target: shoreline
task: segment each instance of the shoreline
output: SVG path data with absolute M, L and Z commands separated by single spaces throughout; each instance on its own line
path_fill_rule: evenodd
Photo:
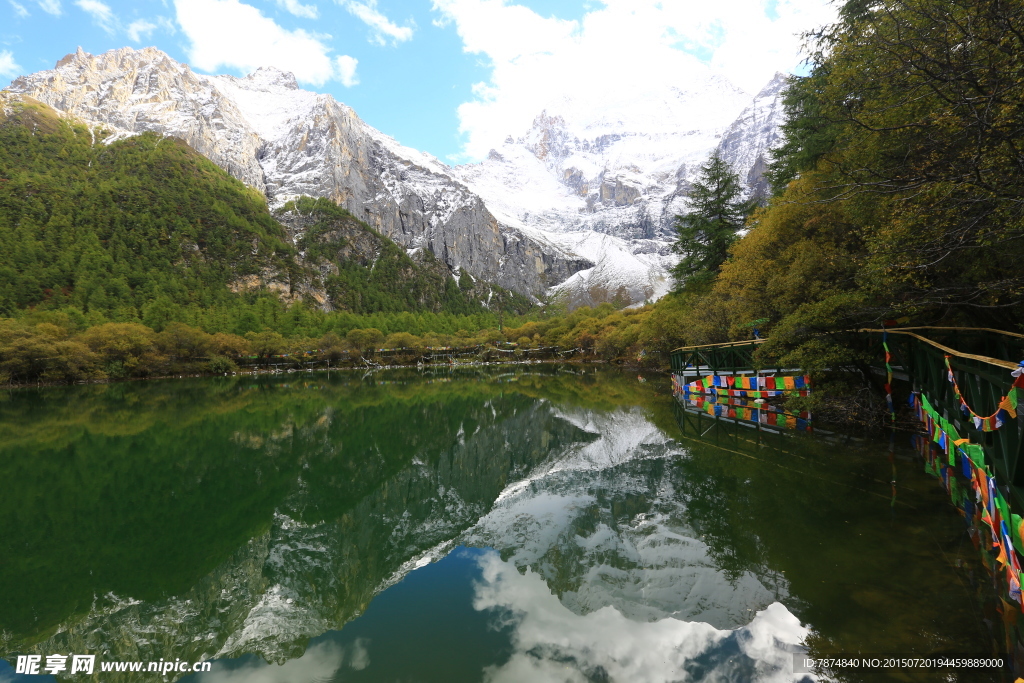
M 70 382 L 64 381 L 50 381 L 23 383 L 11 383 L 0 385 L 0 389 L 9 390 L 32 388 L 45 388 L 112 384 L 128 382 L 140 382 L 161 380 L 236 377 L 243 376 L 286 375 L 304 373 L 340 371 L 349 372 L 371 372 L 401 369 L 456 368 L 531 365 L 545 364 L 550 365 L 608 365 L 628 369 L 669 375 L 670 370 L 660 367 L 647 367 L 627 362 L 618 362 L 614 360 L 589 359 L 534 359 L 528 360 L 480 361 L 448 363 L 435 362 L 425 363 L 365 365 L 361 366 L 352 364 L 312 368 L 267 369 L 260 367 L 240 369 L 234 372 L 222 373 L 179 373 L 138 377 L 112 378 L 108 377 Z

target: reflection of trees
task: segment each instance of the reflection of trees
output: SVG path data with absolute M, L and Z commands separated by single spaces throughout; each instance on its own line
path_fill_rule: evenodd
M 116 391 L 106 412 L 109 422 L 99 422 L 95 430 L 79 427 L 76 439 L 58 439 L 55 446 L 21 440 L 12 448 L 0 448 L 0 480 L 10 483 L 0 502 L 0 584 L 8 588 L 0 593 L 0 624 L 18 637 L 30 637 L 50 629 L 69 615 L 89 610 L 95 597 L 113 593 L 148 600 L 183 592 L 268 525 L 276 505 L 290 488 L 298 470 L 298 463 L 278 457 L 253 460 L 249 451 L 233 443 L 222 422 L 215 419 L 192 423 L 184 440 L 181 431 L 162 424 L 140 429 L 131 423 L 126 399 Z M 61 430 L 60 426 L 35 425 L 29 417 L 23 421 L 28 431 Z M 119 420 L 128 421 L 127 434 L 115 434 Z M 45 405 L 38 421 L 46 423 Z M 141 415 L 145 425 L 153 417 Z
M 64 632 L 36 645 L 38 651 L 110 649 L 126 659 L 212 656 L 250 616 L 250 608 L 279 596 L 294 614 L 277 619 L 294 632 L 271 634 L 273 642 L 237 641 L 238 651 L 268 645 L 272 654 L 301 652 L 306 637 L 338 626 L 362 611 L 381 585 L 429 548 L 452 539 L 484 513 L 505 485 L 569 442 L 593 438 L 553 416 L 549 404 L 517 391 L 514 385 L 487 383 L 485 375 L 433 385 L 398 373 L 381 376 L 396 384 L 366 384 L 347 374 L 329 381 L 320 376 L 279 379 L 128 384 L 31 392 L 0 404 L 0 432 L 13 433 L 12 424 L 24 425 L 11 446 L 0 447 L 0 478 L 20 484 L 0 502 L 0 551 L 15 561 L 0 563 L 0 585 L 18 588 L 0 594 L 0 627 L 14 637 L 3 648 L 22 649 L 67 619 Z M 101 597 L 108 594 L 143 600 L 133 607 Z
M 685 511 L 686 519 L 692 526 L 695 532 L 709 547 L 709 553 L 719 567 L 733 580 L 743 573 L 748 571 L 762 577 L 770 573 L 767 567 L 763 543 L 757 534 L 756 525 L 735 523 L 735 509 L 744 507 L 749 508 L 752 502 L 749 495 L 750 484 L 734 476 L 721 479 L 704 476 L 699 472 L 691 472 L 685 462 L 676 463 L 673 474 L 683 481 L 681 491 L 686 504 Z

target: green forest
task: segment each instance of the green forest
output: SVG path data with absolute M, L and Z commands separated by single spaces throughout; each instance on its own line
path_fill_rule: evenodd
M 792 78 L 785 97 L 787 116 L 782 144 L 769 170 L 774 195 L 746 219 L 746 234 L 733 243 L 710 288 L 682 291 L 695 315 L 686 316 L 687 342 L 704 343 L 744 337 L 755 320 L 770 340 L 761 351 L 811 370 L 857 360 L 861 351 L 848 331 L 896 320 L 905 325 L 987 327 L 1019 332 L 1024 311 L 1024 278 L 1015 265 L 1024 234 L 1024 152 L 1024 12 L 1019 2 L 996 0 L 906 0 L 895 2 L 848 0 L 840 6 L 839 21 L 806 37 L 812 48 L 807 77 Z
M 593 358 L 667 365 L 667 352 L 676 346 L 751 338 L 753 327 L 770 340 L 758 353 L 810 371 L 868 360 L 852 330 L 895 320 L 907 325 L 978 326 L 1020 332 L 1024 311 L 1024 280 L 1014 265 L 1024 234 L 1024 15 L 1018 3 L 989 0 L 906 0 L 895 2 L 849 0 L 840 6 L 839 20 L 805 37 L 811 49 L 805 76 L 791 78 L 785 97 L 787 119 L 768 174 L 773 193 L 758 204 L 742 201 L 735 178 L 714 154 L 704 167 L 678 226 L 680 260 L 674 292 L 653 304 L 621 311 L 611 304 L 571 311 L 556 300 L 540 306 L 463 274 L 457 279 L 429 255 L 413 259 L 403 249 L 326 200 L 301 199 L 271 215 L 264 199 L 176 140 L 149 134 L 100 145 L 93 133 L 30 101 L 7 103 L 0 127 L 0 317 L 0 380 L 16 382 L 162 374 L 183 358 L 221 370 L 246 357 L 315 349 L 318 354 L 386 347 L 466 346 L 504 341 L 528 348 L 578 349 Z M 292 247 L 283 223 L 304 226 L 298 249 Z M 317 291 L 337 309 L 327 314 L 314 301 Z

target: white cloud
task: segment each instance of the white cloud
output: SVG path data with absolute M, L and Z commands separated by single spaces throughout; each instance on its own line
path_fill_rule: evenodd
M 22 5 L 14 0 L 9 0 L 10 3 L 17 17 L 21 18 L 25 18 L 29 16 L 28 10 Z
M 278 6 L 292 14 L 299 17 L 313 19 L 317 19 L 319 15 L 319 11 L 317 5 L 303 5 L 297 0 L 275 0 Z
M 84 11 L 91 15 L 95 23 L 102 28 L 108 33 L 113 34 L 118 24 L 117 20 L 109 6 L 99 0 L 75 0 L 75 4 Z
M 543 16 L 510 0 L 432 0 L 441 25 L 454 25 L 467 52 L 485 57 L 492 71 L 489 80 L 474 85 L 474 99 L 459 106 L 460 128 L 467 137 L 465 152 L 472 158 L 480 158 L 508 135 L 522 135 L 542 109 L 565 98 L 575 99 L 580 108 L 600 109 L 639 100 L 639 94 L 676 89 L 700 88 L 717 74 L 753 95 L 778 71 L 791 71 L 800 61 L 801 32 L 832 20 L 835 9 L 824 0 L 717 0 L 713 4 L 698 0 L 604 0 L 576 21 Z
M 62 14 L 62 9 L 60 0 L 37 0 L 37 4 L 46 12 L 55 16 L 58 16 Z
M 356 70 L 358 62 L 357 59 L 347 55 L 343 55 L 335 58 L 335 63 L 339 78 L 343 85 L 347 87 L 352 87 L 358 84 L 359 80 L 356 74 Z
M 330 80 L 337 79 L 347 85 L 356 83 L 355 68 L 356 60 L 346 56 L 332 58 L 332 49 L 325 43 L 331 36 L 309 33 L 300 29 L 292 31 L 284 29 L 253 6 L 234 0 L 175 0 L 177 21 L 191 44 L 188 49 L 189 61 L 198 69 L 210 72 L 225 68 L 250 72 L 261 66 L 273 66 L 293 73 L 298 80 L 315 85 L 321 85 Z M 232 27 L 226 32 L 223 27 Z
M 734 680 L 745 664 L 757 680 L 767 683 L 794 682 L 794 654 L 810 631 L 779 601 L 756 613 L 749 623 L 735 630 L 716 629 L 706 622 L 667 618 L 649 621 L 629 619 L 609 604 L 583 615 L 570 610 L 553 594 L 541 577 L 529 569 L 522 575 L 511 562 L 503 562 L 493 550 L 480 557 L 482 579 L 474 585 L 473 608 L 507 615 L 501 625 L 510 629 L 511 655 L 504 664 L 484 668 L 484 683 L 514 683 L 525 680 L 540 683 L 583 683 L 593 678 L 589 675 L 600 670 L 608 680 L 666 683 L 683 679 L 694 664 L 699 662 L 707 680 Z
M 372 30 L 371 41 L 379 45 L 394 44 L 411 40 L 414 29 L 410 26 L 400 26 L 392 22 L 378 10 L 376 0 L 366 0 L 366 2 L 359 2 L 355 0 L 344 0 L 340 3 L 352 14 L 368 25 Z
M 130 23 L 126 29 L 126 32 L 131 41 L 137 43 L 146 38 L 157 28 L 157 25 L 145 19 L 139 19 Z
M 177 28 L 172 20 L 164 16 L 156 16 L 155 20 L 158 27 L 169 35 L 173 35 L 177 33 Z
M 7 78 L 13 78 L 21 74 L 23 68 L 16 63 L 12 51 L 0 50 L 0 76 Z

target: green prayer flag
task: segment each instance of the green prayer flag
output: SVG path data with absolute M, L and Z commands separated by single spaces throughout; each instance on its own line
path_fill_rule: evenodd
M 1023 518 L 1019 515 L 1015 514 L 1011 514 L 1011 523 L 1009 523 L 1013 545 L 1017 552 L 1024 554 L 1024 546 L 1020 537 L 1020 525 Z
M 1007 502 L 997 488 L 995 499 L 995 504 L 1002 520 L 1006 520 L 1008 526 L 1011 519 Z
M 921 396 L 922 406 L 923 410 L 930 416 L 934 419 L 938 419 L 938 414 L 932 406 L 925 395 L 923 393 Z
M 962 438 L 958 433 L 954 425 L 948 423 L 947 433 L 947 437 L 954 443 Z
M 985 469 L 985 464 L 984 449 L 979 444 L 969 444 L 964 445 L 962 448 L 967 452 L 968 456 L 974 465 L 977 467 Z

